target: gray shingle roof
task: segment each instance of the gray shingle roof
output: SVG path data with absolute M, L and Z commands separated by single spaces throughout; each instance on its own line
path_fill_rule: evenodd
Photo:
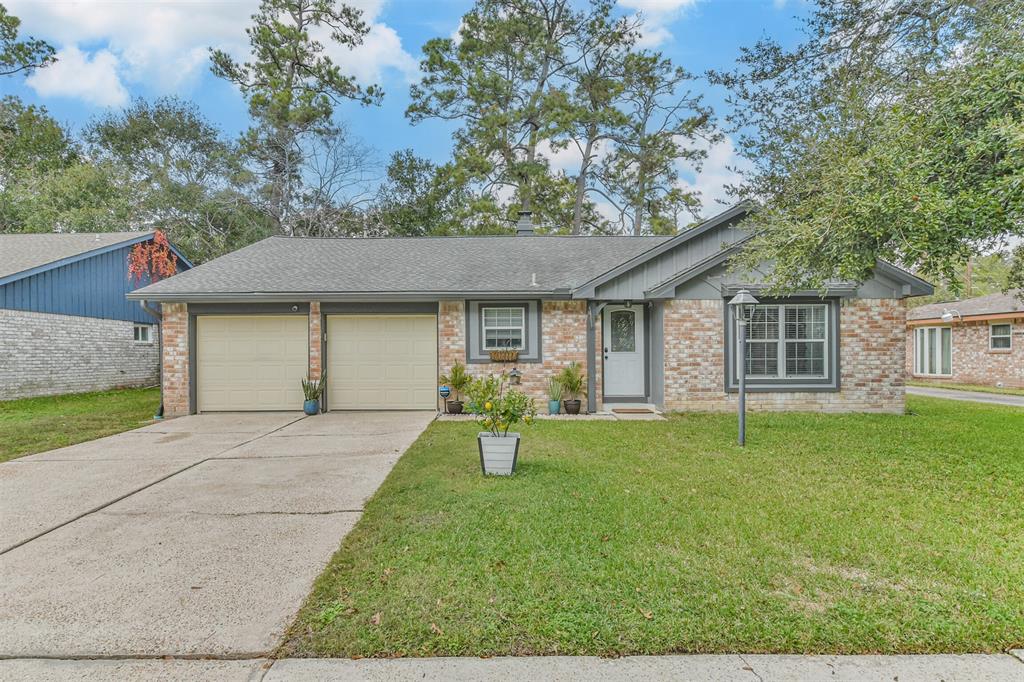
M 271 237 L 132 293 L 131 297 L 171 300 L 178 296 L 230 294 L 383 293 L 401 294 L 464 293 L 538 294 L 574 288 L 671 237 L 572 237 L 535 236 L 430 237 L 424 238 L 305 238 Z
M 1024 294 L 1024 290 L 1012 290 L 1007 293 L 999 293 L 956 301 L 924 305 L 908 310 L 908 320 L 916 320 L 940 318 L 945 310 L 956 311 L 963 316 L 987 315 L 1014 312 L 1024 312 L 1024 302 L 1020 299 Z
M 36 233 L 0 234 L 0 278 L 4 277 L 103 248 L 149 235 L 152 231 L 142 232 L 75 233 Z

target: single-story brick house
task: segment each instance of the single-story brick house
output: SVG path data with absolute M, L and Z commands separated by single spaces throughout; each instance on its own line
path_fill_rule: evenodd
M 124 295 L 141 285 L 128 277 L 128 254 L 136 244 L 153 241 L 155 232 L 0 234 L 0 400 L 45 395 L 102 390 L 116 387 L 154 385 L 158 382 L 159 360 L 159 320 Z M 192 264 L 172 246 L 179 271 L 188 270 Z
M 758 280 L 730 273 L 725 265 L 749 236 L 739 224 L 751 209 L 740 204 L 676 236 L 545 236 L 533 234 L 528 214 L 521 217 L 517 235 L 409 238 L 269 238 L 128 295 L 133 299 L 162 303 L 164 324 L 164 402 L 168 415 L 221 410 L 289 410 L 301 407 L 300 377 L 328 372 L 325 409 L 436 409 L 438 375 L 460 360 L 476 375 L 512 368 L 489 360 L 490 349 L 517 348 L 523 388 L 543 400 L 548 379 L 574 360 L 586 368 L 588 383 L 587 407 L 592 411 L 619 404 L 640 403 L 667 410 L 726 410 L 735 406 L 734 327 L 725 303 L 740 287 L 760 292 Z M 930 284 L 881 261 L 872 277 L 864 283 L 837 283 L 824 291 L 806 291 L 780 301 L 765 298 L 754 319 L 747 348 L 751 405 L 754 409 L 900 412 L 904 406 L 905 297 L 931 293 Z
M 915 378 L 933 381 L 1024 388 L 1024 291 L 1017 290 L 957 301 L 925 305 L 908 311 L 908 332 L 905 353 L 907 374 Z

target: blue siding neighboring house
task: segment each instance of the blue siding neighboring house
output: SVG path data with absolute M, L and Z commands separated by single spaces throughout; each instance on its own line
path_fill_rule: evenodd
M 159 321 L 125 295 L 149 283 L 147 277 L 138 282 L 128 277 L 128 256 L 135 244 L 153 240 L 154 232 L 130 232 L 126 233 L 68 234 L 57 233 L 0 235 L 0 399 L 107 389 L 112 387 L 156 384 L 158 376 Z M 172 245 L 180 272 L 192 267 L 190 262 Z

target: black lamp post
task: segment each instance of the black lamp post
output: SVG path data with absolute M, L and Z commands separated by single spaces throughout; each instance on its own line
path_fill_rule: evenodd
M 733 309 L 738 329 L 738 347 L 737 352 L 739 403 L 738 409 L 739 425 L 739 431 L 738 442 L 740 446 L 745 446 L 745 377 L 747 372 L 746 359 L 746 346 L 747 324 L 751 321 L 755 307 L 759 301 L 745 289 L 741 289 L 728 303 Z

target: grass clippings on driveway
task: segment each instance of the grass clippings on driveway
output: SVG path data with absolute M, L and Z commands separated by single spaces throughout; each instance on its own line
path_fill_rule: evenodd
M 734 415 L 690 414 L 659 422 L 542 422 L 524 431 L 520 469 L 512 479 L 481 477 L 473 423 L 435 422 L 402 458 L 319 579 L 279 653 L 302 656 L 384 656 L 566 654 L 647 654 L 677 652 L 799 652 L 864 653 L 996 651 L 1024 645 L 1024 418 L 1018 409 L 909 397 L 910 415 L 755 414 L 749 418 L 748 448 L 736 447 Z
M 110 435 L 143 426 L 150 422 L 160 403 L 159 388 L 142 388 L 24 399 L 0 402 L 0 462 Z

